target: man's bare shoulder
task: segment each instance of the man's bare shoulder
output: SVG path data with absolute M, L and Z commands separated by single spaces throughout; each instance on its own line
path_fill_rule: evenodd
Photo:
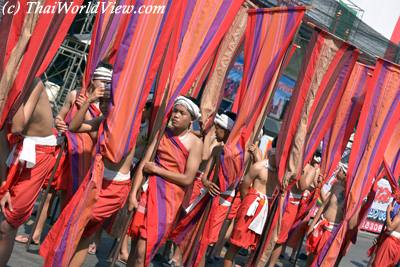
M 192 133 L 190 133 L 190 141 L 192 146 L 201 147 L 203 144 L 203 142 L 199 137 Z
M 269 162 L 266 160 L 261 160 L 263 161 L 259 161 L 253 164 L 251 168 L 254 170 L 252 171 L 256 171 L 258 172 L 264 170 L 266 170 L 266 164 Z

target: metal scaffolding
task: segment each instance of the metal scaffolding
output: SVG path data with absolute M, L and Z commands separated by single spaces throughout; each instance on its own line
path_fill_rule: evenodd
M 86 63 L 90 42 L 91 30 L 93 25 L 95 14 L 91 14 L 76 18 L 67 36 L 63 42 L 60 48 L 57 52 L 52 62 L 47 69 L 43 77 L 46 83 L 48 81 L 53 84 L 57 84 L 60 88 L 52 98 L 54 99 L 53 106 L 53 112 L 57 113 L 63 104 L 69 92 L 74 89 L 80 86 L 79 84 L 82 78 Z

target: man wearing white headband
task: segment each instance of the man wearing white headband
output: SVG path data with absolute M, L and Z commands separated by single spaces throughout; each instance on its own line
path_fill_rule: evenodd
M 306 250 L 308 255 L 307 266 L 311 265 L 314 257 L 320 254 L 326 242 L 329 240 L 333 230 L 342 222 L 344 216 L 345 194 L 345 183 L 347 171 L 347 168 L 345 164 L 340 163 L 338 173 L 336 174 L 337 182 L 332 187 L 327 200 L 323 202 L 312 222 L 307 233 Z
M 129 232 L 131 236 L 137 240 L 136 249 L 132 249 L 129 256 L 127 266 L 146 266 L 150 264 L 154 250 L 163 245 L 176 222 L 176 218 L 179 214 L 180 208 L 184 199 L 186 189 L 193 181 L 200 164 L 203 145 L 202 141 L 191 131 L 191 127 L 192 122 L 200 117 L 200 111 L 197 105 L 191 99 L 181 96 L 176 99 L 170 118 L 170 121 L 166 130 L 159 143 L 159 147 L 155 148 L 156 144 L 156 137 L 152 142 L 138 167 L 129 199 L 129 210 L 136 209 Z M 143 172 L 148 173 L 148 187 L 141 195 L 140 200 L 137 199 L 138 193 L 144 180 Z M 153 149 L 156 149 L 156 162 L 150 162 Z M 156 232 L 161 241 L 155 242 L 154 239 L 148 238 Z M 169 192 L 158 197 L 160 191 Z M 157 225 L 163 225 L 163 229 L 157 228 Z M 153 199 L 157 194 L 157 200 Z M 146 253 L 146 251 L 151 251 L 151 253 Z

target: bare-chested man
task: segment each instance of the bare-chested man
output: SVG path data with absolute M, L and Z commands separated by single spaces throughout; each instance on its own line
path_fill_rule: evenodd
M 200 118 L 200 111 L 197 105 L 192 101 L 185 97 L 181 96 L 176 99 L 171 116 L 169 125 L 161 139 L 158 147 L 156 151 L 155 162 L 150 162 L 151 154 L 156 145 L 156 138 L 151 144 L 137 170 L 129 200 L 129 209 L 137 209 L 129 231 L 132 237 L 137 238 L 137 244 L 135 249 L 131 251 L 128 260 L 128 266 L 148 266 L 151 260 L 160 247 L 164 244 L 174 224 L 183 201 L 186 187 L 192 183 L 200 164 L 203 144 L 201 140 L 190 131 L 191 122 Z M 140 201 L 137 200 L 138 193 L 144 179 L 143 172 L 149 174 L 147 190 L 141 194 Z
M 318 184 L 319 175 L 315 175 L 319 170 L 318 166 L 315 162 L 314 158 L 311 163 L 307 163 L 300 178 L 291 188 L 289 192 L 289 197 L 287 205 L 282 217 L 282 222 L 280 226 L 280 231 L 278 235 L 278 239 L 275 246 L 270 258 L 269 265 L 273 267 L 277 262 L 282 251 L 283 246 L 285 245 L 288 239 L 289 233 L 297 217 L 301 201 L 303 197 L 303 193 L 307 190 L 310 191 L 314 189 L 314 184 Z
M 0 266 L 5 266 L 9 259 L 13 249 L 14 239 L 19 226 L 28 220 L 34 207 L 34 204 L 45 181 L 50 176 L 55 160 L 57 140 L 52 131 L 52 113 L 49 101 L 43 84 L 39 79 L 35 79 L 32 92 L 17 111 L 12 120 L 11 131 L 14 135 L 13 149 L 7 161 L 9 166 L 7 182 L 1 189 L 2 198 L 0 203 L 4 218 L 0 221 Z
M 39 245 L 46 220 L 49 215 L 49 208 L 53 199 L 56 194 L 55 191 L 59 191 L 61 208 L 65 206 L 67 187 L 72 185 L 71 177 L 70 173 L 71 173 L 69 161 L 66 157 L 66 152 L 64 151 L 63 159 L 58 166 L 59 170 L 56 174 L 52 183 L 52 189 L 48 194 L 38 219 L 37 226 L 32 236 L 32 243 Z M 76 101 L 79 108 L 84 103 L 85 99 L 83 95 L 79 96 L 77 94 L 77 90 L 73 90 L 67 94 L 65 102 L 54 120 L 54 124 L 59 133 L 63 133 L 68 130 L 68 126 L 65 120 L 68 113 Z M 100 87 L 105 81 L 101 80 L 102 76 L 101 67 L 96 69 L 93 75 L 93 78 L 88 89 L 88 93 L 92 93 L 95 88 Z M 85 116 L 85 120 L 90 120 L 97 116 L 101 113 L 98 109 L 98 102 L 95 102 L 90 111 L 86 112 Z M 24 243 L 28 242 L 29 237 L 26 235 L 19 235 L 14 239 L 20 243 Z M 47 183 L 43 186 L 47 188 Z M 83 153 L 87 153 L 87 151 L 83 151 Z M 77 168 L 77 166 L 71 166 Z
M 272 143 L 272 149 L 268 151 L 268 159 L 259 161 L 252 165 L 248 173 L 244 178 L 240 186 L 240 190 L 241 196 L 244 196 L 238 210 L 232 234 L 230 240 L 231 245 L 225 255 L 224 266 L 233 266 L 233 260 L 240 248 L 250 249 L 254 249 L 256 246 L 262 233 L 268 214 L 268 203 L 278 184 L 278 180 L 275 157 L 276 139 Z
M 315 257 L 314 256 L 318 255 L 331 235 L 332 231 L 338 224 L 342 222 L 344 214 L 343 212 L 345 203 L 345 183 L 347 172 L 347 167 L 341 163 L 337 174 L 337 182 L 332 187 L 328 198 L 319 209 L 311 224 L 307 233 L 306 250 L 309 255 L 307 261 L 310 265 Z

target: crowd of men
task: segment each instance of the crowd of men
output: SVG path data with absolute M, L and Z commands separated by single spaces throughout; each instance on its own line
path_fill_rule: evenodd
M 123 218 L 116 215 L 125 207 L 134 213 L 119 253 L 119 260 L 130 266 L 146 266 L 169 240 L 175 244 L 167 248 L 175 249 L 165 264 L 172 266 L 183 266 L 186 247 L 173 238 L 172 232 L 185 214 L 195 206 L 201 196 L 208 194 L 214 198 L 220 198 L 221 192 L 218 184 L 210 174 L 216 161 L 220 159 L 224 146 L 235 123 L 236 114 L 226 111 L 215 116 L 213 134 L 208 141 L 193 127 L 202 114 L 195 100 L 184 96 L 180 96 L 175 100 L 166 130 L 152 140 L 148 139 L 152 104 L 151 96 L 147 101 L 142 117 L 142 123 L 136 145 L 120 162 L 116 163 L 105 157 L 101 158 L 104 165 L 102 184 L 84 231 L 68 266 L 83 266 L 88 253 L 95 253 L 105 221 L 114 218 L 114 224 L 123 224 Z M 68 205 L 67 189 L 72 182 L 68 164 L 55 164 L 60 152 L 65 160 L 68 149 L 61 150 L 59 137 L 68 132 L 89 134 L 95 145 L 103 121 L 107 117 L 111 94 L 108 86 L 112 79 L 112 67 L 102 63 L 93 74 L 91 83 L 85 94 L 75 90 L 70 92 L 64 105 L 54 119 L 44 85 L 39 79 L 35 80 L 30 93 L 8 124 L 1 132 L 1 155 L 9 155 L 0 165 L 2 218 L 0 224 L 0 266 L 6 266 L 12 253 L 15 241 L 25 243 L 29 241 L 28 235 L 17 235 L 18 228 L 30 219 L 40 191 L 46 188 L 55 165 L 57 169 L 50 187 L 60 192 L 62 208 Z M 321 156 L 317 153 L 305 167 L 298 182 L 290 187 L 288 200 L 282 218 L 278 238 L 269 260 L 269 266 L 275 266 L 287 246 L 293 247 L 293 252 L 290 261 L 294 260 L 305 236 L 306 241 L 307 265 L 311 265 L 315 256 L 319 254 L 329 238 L 333 229 L 343 221 L 344 211 L 347 166 L 341 162 L 336 171 L 333 185 L 320 193 L 320 200 L 310 220 L 304 220 L 302 216 L 311 196 L 322 188 L 324 179 L 320 173 Z M 234 266 L 235 256 L 242 250 L 255 250 L 269 218 L 272 200 L 284 192 L 279 183 L 276 160 L 276 137 L 270 147 L 261 147 L 258 143 L 250 145 L 245 154 L 245 162 L 251 161 L 250 167 L 242 178 L 233 201 L 223 209 L 218 209 L 223 220 L 233 221 L 227 234 L 209 233 L 209 246 L 215 246 L 219 242 L 227 241 L 228 248 L 224 257 L 224 266 Z M 400 216 L 393 212 L 393 204 L 388 207 L 385 237 L 381 243 L 372 262 L 372 266 L 394 266 L 400 258 Z M 50 204 L 55 194 L 51 192 L 46 198 L 44 208 L 37 219 L 38 223 L 31 242 L 40 245 Z M 75 105 L 79 108 L 71 119 L 66 119 L 68 112 Z M 204 258 L 199 265 L 206 265 Z

